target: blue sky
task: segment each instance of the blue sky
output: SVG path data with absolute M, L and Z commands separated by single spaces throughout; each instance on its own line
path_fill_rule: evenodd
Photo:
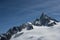
M 18 26 L 22 24 L 23 23 L 30 21 L 32 21 L 39 17 L 40 16 L 42 12 L 46 12 L 44 13 L 58 20 L 60 20 L 59 16 L 60 18 L 60 0 L 0 0 L 0 34 L 5 32 L 10 28 L 14 26 L 17 26 L 18 24 Z

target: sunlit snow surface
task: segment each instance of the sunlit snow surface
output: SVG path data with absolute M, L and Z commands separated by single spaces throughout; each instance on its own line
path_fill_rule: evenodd
M 35 29 L 29 30 L 24 29 L 20 32 L 18 32 L 18 33 L 13 35 L 10 40 L 60 40 L 60 23 L 57 23 L 57 25 L 49 27 L 45 26 L 34 26 L 33 24 L 33 28 Z

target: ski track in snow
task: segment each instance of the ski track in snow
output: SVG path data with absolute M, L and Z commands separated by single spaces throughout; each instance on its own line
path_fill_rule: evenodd
M 23 29 L 22 31 L 17 33 L 12 36 L 10 40 L 60 40 L 60 23 L 57 23 L 57 25 L 51 27 L 41 26 L 34 26 L 33 24 L 33 28 L 35 29 L 29 30 Z M 17 35 L 18 35 L 20 36 L 14 37 Z M 19 35 L 20 33 L 21 35 Z

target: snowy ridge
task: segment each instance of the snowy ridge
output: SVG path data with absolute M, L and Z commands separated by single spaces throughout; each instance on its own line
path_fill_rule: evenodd
M 33 27 L 34 29 L 31 30 L 26 30 L 26 29 L 24 29 L 21 32 L 18 32 L 12 36 L 10 40 L 60 40 L 60 23 L 57 23 L 57 25 L 51 27 L 47 27 L 47 26 L 35 26 L 33 25 Z M 19 34 L 22 34 L 19 36 Z M 18 36 L 17 36 L 18 35 Z
M 37 19 L 32 22 L 28 22 L 23 24 L 19 26 L 14 26 L 14 27 L 9 29 L 5 34 L 4 32 L 1 36 L 0 34 L 0 40 L 60 40 L 59 36 L 60 38 L 60 22 L 55 19 L 52 18 L 43 13 L 42 13 L 41 17 Z

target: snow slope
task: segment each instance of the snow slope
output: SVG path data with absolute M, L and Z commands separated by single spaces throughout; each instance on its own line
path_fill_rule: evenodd
M 60 23 L 56 23 L 58 24 L 50 27 L 44 26 L 34 26 L 33 24 L 33 28 L 35 29 L 30 30 L 26 30 L 26 28 L 24 29 L 20 32 L 18 32 L 12 36 L 10 40 L 60 40 Z

